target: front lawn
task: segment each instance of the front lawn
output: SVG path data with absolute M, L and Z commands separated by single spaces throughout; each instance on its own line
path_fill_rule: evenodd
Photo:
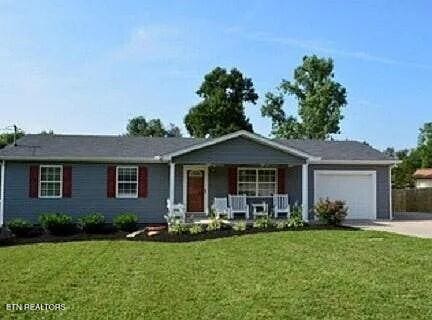
M 312 230 L 266 233 L 189 243 L 161 243 L 112 240 L 28 245 L 0 248 L 0 320 L 22 316 L 28 319 L 45 317 L 49 319 L 215 319 L 381 319 L 430 319 L 432 314 L 432 241 L 377 232 L 334 230 Z M 5 303 L 65 303 L 66 311 L 13 312 L 5 310 Z

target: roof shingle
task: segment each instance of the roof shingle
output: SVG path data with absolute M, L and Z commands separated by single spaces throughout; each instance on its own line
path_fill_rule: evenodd
M 57 157 L 62 158 L 84 159 L 89 158 L 95 159 L 116 158 L 152 158 L 180 150 L 210 139 L 186 138 L 167 138 L 145 137 L 80 135 L 37 135 L 29 134 L 18 140 L 16 146 L 9 145 L 0 151 L 0 158 L 4 157 L 11 158 L 47 158 L 52 159 Z M 323 159 L 324 160 L 393 160 L 381 152 L 363 143 L 352 141 L 330 141 L 285 139 L 274 139 L 273 141 Z

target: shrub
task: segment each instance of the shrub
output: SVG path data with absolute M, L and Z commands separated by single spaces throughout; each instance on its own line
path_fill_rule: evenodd
M 280 230 L 287 228 L 288 224 L 287 221 L 283 220 L 282 221 L 278 221 L 276 224 L 276 228 Z
M 26 237 L 30 235 L 33 228 L 32 224 L 24 219 L 17 218 L 8 222 L 7 226 L 16 236 L 21 237 Z
M 257 219 L 256 219 L 253 224 L 253 227 L 259 229 L 265 229 L 269 228 L 273 226 L 273 224 L 270 218 L 268 217 L 261 217 Z
M 188 227 L 185 223 L 179 222 L 181 221 L 176 220 L 176 222 L 169 225 L 168 228 L 168 232 L 170 233 L 179 235 L 185 233 L 187 230 L 188 232 Z
M 345 218 L 349 209 L 345 206 L 345 202 L 340 200 L 331 201 L 329 198 L 324 199 L 320 199 L 313 208 L 314 213 L 319 219 L 319 220 L 323 221 L 328 224 L 333 225 L 339 225 Z
M 44 229 L 54 235 L 69 235 L 75 231 L 75 225 L 72 220 L 72 219 L 69 215 L 58 213 L 48 213 L 40 215 L 39 219 L 40 223 Z
M 188 230 L 191 235 L 195 235 L 203 232 L 204 230 L 203 226 L 200 224 L 194 224 L 190 226 Z
M 217 231 L 221 229 L 222 228 L 222 224 L 220 220 L 221 219 L 213 218 L 212 218 L 207 226 L 207 231 Z
M 236 231 L 245 231 L 247 226 L 246 221 L 242 220 L 241 220 L 239 221 L 238 221 L 234 223 L 232 228 Z
M 80 226 L 84 232 L 89 233 L 101 233 L 106 230 L 105 229 L 105 218 L 102 214 L 98 213 L 92 213 L 87 215 L 80 218 L 79 220 Z
M 296 205 L 293 209 L 292 213 L 291 213 L 289 218 L 287 222 L 287 226 L 290 228 L 299 228 L 304 226 L 304 222 L 302 216 L 302 207 Z
M 113 222 L 115 227 L 120 230 L 123 231 L 133 231 L 137 229 L 138 220 L 138 216 L 136 214 L 130 213 L 124 213 L 115 217 Z

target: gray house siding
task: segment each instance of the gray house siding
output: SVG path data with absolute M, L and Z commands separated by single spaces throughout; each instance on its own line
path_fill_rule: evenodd
M 258 143 L 249 139 L 239 137 L 197 150 L 188 153 L 177 157 L 173 159 L 174 162 L 182 164 L 245 164 L 261 165 L 276 164 L 301 164 L 305 162 L 305 160 L 285 152 L 260 143 Z
M 139 215 L 139 221 L 143 223 L 160 223 L 165 221 L 163 216 L 166 212 L 166 201 L 169 191 L 169 170 L 167 164 L 144 164 L 148 169 L 148 194 L 147 198 L 125 199 L 107 198 L 107 164 L 87 164 L 83 163 L 71 164 L 72 168 L 72 197 L 57 199 L 41 199 L 29 197 L 29 163 L 7 162 L 5 178 L 5 222 L 18 217 L 27 219 L 35 223 L 41 213 L 54 212 L 60 212 L 70 214 L 75 218 L 91 212 L 99 212 L 104 214 L 109 222 L 119 213 L 130 212 Z
M 302 202 L 302 166 L 294 166 L 286 168 L 286 173 L 285 182 L 286 190 L 289 196 L 289 201 L 292 208 L 296 203 L 301 206 Z
M 309 194 L 308 196 L 309 208 L 312 208 L 314 204 L 314 170 L 353 170 L 351 171 L 359 170 L 372 170 L 376 171 L 376 183 L 377 191 L 376 189 L 377 214 L 377 218 L 382 219 L 390 219 L 390 191 L 391 193 L 389 182 L 389 171 L 388 166 L 355 165 L 310 165 L 308 175 L 308 184 Z M 309 219 L 313 219 L 313 214 L 311 211 L 309 214 Z

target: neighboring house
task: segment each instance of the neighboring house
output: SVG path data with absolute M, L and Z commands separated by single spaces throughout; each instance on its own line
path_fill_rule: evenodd
M 396 162 L 380 152 L 363 143 L 351 141 L 329 141 L 268 139 L 244 130 L 213 139 L 129 137 L 125 136 L 36 135 L 28 135 L 18 140 L 17 146 L 8 146 L 0 151 L 2 163 L 2 176 L 1 217 L 6 222 L 13 218 L 21 217 L 36 222 L 39 214 L 47 212 L 63 212 L 77 217 L 92 212 L 101 212 L 109 219 L 122 212 L 136 212 L 141 223 L 162 223 L 167 210 L 166 202 L 169 198 L 175 203 L 183 203 L 189 212 L 208 213 L 214 197 L 224 197 L 230 194 L 247 194 L 250 202 L 264 201 L 276 193 L 287 193 L 291 204 L 301 204 L 305 221 L 314 218 L 310 209 L 319 198 L 343 199 L 351 209 L 347 218 L 360 219 L 391 219 L 390 168 Z
M 416 188 L 432 188 L 432 168 L 425 168 L 421 169 L 417 169 L 413 175 L 416 181 L 415 184 Z

